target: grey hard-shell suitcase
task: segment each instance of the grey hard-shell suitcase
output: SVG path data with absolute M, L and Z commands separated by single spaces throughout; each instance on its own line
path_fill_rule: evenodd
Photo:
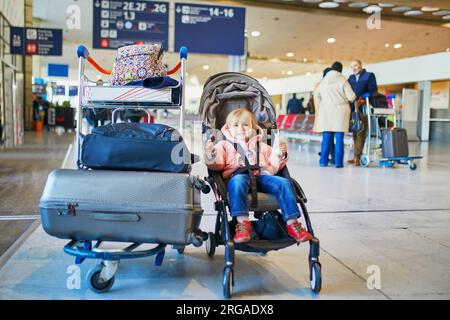
M 408 157 L 409 153 L 408 144 L 407 131 L 402 128 L 394 128 L 390 129 L 382 129 L 382 152 L 384 158 L 393 158 Z
M 83 240 L 93 240 L 140 243 L 155 243 L 187 245 L 191 243 L 191 234 L 198 230 L 203 212 L 200 205 L 200 191 L 193 187 L 193 177 L 188 174 L 176 173 L 69 170 L 61 170 L 53 171 L 49 176 L 39 204 L 43 228 L 48 234 L 62 239 Z

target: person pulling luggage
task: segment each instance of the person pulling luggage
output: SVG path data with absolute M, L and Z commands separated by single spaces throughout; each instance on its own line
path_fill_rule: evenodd
M 368 72 L 364 69 L 361 61 L 357 59 L 353 60 L 350 66 L 354 74 L 350 76 L 348 80 L 353 90 L 356 95 L 357 99 L 361 98 L 364 94 L 368 93 L 372 94 L 377 92 L 378 90 L 376 78 L 374 73 Z M 363 152 L 366 138 L 367 134 L 368 122 L 367 117 L 363 117 L 363 131 L 353 133 L 354 147 L 354 158 L 348 161 L 348 163 L 358 166 L 360 165 L 360 159 Z M 363 112 L 361 105 L 360 107 L 360 111 Z M 352 109 L 354 109 L 354 104 L 352 104 Z

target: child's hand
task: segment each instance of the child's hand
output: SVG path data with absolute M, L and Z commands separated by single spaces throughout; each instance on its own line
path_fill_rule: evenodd
M 205 146 L 205 150 L 207 154 L 208 155 L 210 156 L 214 154 L 216 150 L 215 147 L 215 146 L 211 139 L 209 140 L 208 141 Z
M 288 148 L 287 143 L 283 141 L 284 142 L 280 142 L 279 146 L 280 152 L 283 158 L 284 157 L 286 156 L 288 152 Z

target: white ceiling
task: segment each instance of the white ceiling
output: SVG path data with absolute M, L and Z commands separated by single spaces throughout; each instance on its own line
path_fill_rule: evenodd
M 347 65 L 353 58 L 359 58 L 368 63 L 378 62 L 445 51 L 450 45 L 450 29 L 438 26 L 391 21 L 382 21 L 382 30 L 368 30 L 366 26 L 366 17 L 361 15 L 347 16 L 333 14 L 331 10 L 323 10 L 319 13 L 305 12 L 288 8 L 284 9 L 255 6 L 247 6 L 247 28 L 249 32 L 256 30 L 262 34 L 258 37 L 248 37 L 249 56 L 248 67 L 253 69 L 252 76 L 259 78 L 275 78 L 286 77 L 289 70 L 295 75 L 317 72 L 338 59 Z M 41 26 L 46 27 L 64 28 L 64 36 L 65 44 L 63 57 L 40 58 L 42 66 L 48 63 L 67 63 L 72 68 L 76 68 L 76 46 L 81 43 L 89 47 L 92 45 L 92 0 L 33 0 L 34 15 L 41 18 Z M 188 71 L 193 81 L 202 84 L 208 76 L 218 72 L 227 71 L 229 59 L 225 56 L 203 55 L 190 55 L 188 63 Z M 67 7 L 72 4 L 80 5 L 82 12 L 82 30 L 67 30 L 65 23 Z M 115 51 L 93 50 L 93 56 L 104 66 L 109 69 L 112 65 Z M 169 65 L 175 65 L 178 58 L 177 53 L 166 53 L 165 58 Z M 212 3 L 217 2 L 239 5 L 240 1 L 208 1 Z M 328 37 L 336 37 L 336 44 L 327 44 Z M 443 1 L 407 1 L 419 4 Z M 294 52 L 294 58 L 286 58 L 286 52 Z M 401 43 L 403 48 L 397 49 L 393 48 L 394 43 Z M 205 64 L 210 66 L 209 71 L 202 70 Z M 384 47 L 386 43 L 390 44 L 389 48 Z

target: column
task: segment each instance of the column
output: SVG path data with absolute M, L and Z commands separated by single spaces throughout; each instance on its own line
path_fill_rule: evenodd
M 418 129 L 417 133 L 421 141 L 429 141 L 430 127 L 430 114 L 431 92 L 431 81 L 420 81 L 418 84 L 418 88 L 420 92 L 419 99 L 419 118 L 418 125 L 417 129 Z

